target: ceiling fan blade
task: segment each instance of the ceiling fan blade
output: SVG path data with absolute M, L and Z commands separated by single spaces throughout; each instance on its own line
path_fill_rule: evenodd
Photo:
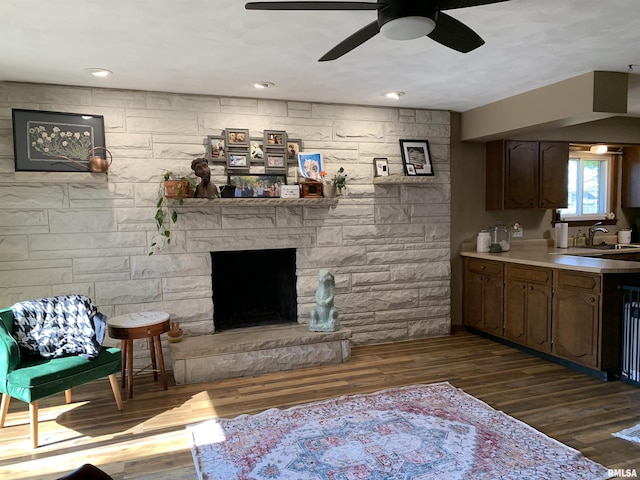
M 318 60 L 320 62 L 334 60 L 349 52 L 379 33 L 380 29 L 377 20 L 376 20 L 356 32 L 344 40 L 329 51 Z
M 489 4 L 504 2 L 510 0 L 441 0 L 437 1 L 438 10 L 445 10 L 478 6 Z
M 479 35 L 466 25 L 452 17 L 442 12 L 438 12 L 435 30 L 426 36 L 443 45 L 463 53 L 467 53 L 483 45 L 485 42 Z
M 376 10 L 387 5 L 383 3 L 359 2 L 325 1 L 285 1 L 279 2 L 250 2 L 245 4 L 245 9 L 250 10 Z

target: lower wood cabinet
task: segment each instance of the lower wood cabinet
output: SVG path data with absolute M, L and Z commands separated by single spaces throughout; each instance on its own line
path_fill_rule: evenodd
M 620 370 L 622 309 L 622 285 L 640 286 L 640 274 L 602 274 L 464 257 L 463 324 L 491 335 L 540 352 L 562 363 L 583 367 L 603 378 L 614 378 Z
M 503 315 L 503 264 L 499 262 L 481 260 L 472 258 L 465 258 L 464 287 L 465 291 L 463 309 L 463 321 L 465 325 L 496 335 L 502 335 Z
M 599 368 L 599 363 L 601 307 L 601 279 L 599 275 L 559 270 L 556 274 L 554 283 L 553 344 L 552 353 L 560 357 L 591 368 Z
M 552 269 L 512 264 L 506 264 L 505 269 L 504 319 L 504 338 L 547 353 L 551 351 L 552 282 Z

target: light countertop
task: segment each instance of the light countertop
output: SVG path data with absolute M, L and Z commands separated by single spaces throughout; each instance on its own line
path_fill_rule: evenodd
M 592 249 L 585 247 L 574 247 L 563 249 L 548 246 L 545 242 L 531 243 L 520 245 L 516 242 L 512 242 L 509 252 L 495 253 L 480 253 L 473 250 L 465 250 L 460 252 L 461 256 L 471 257 L 480 259 L 522 264 L 594 273 L 640 273 L 640 262 L 597 258 L 590 257 L 590 255 L 616 254 L 631 253 L 637 249 L 608 250 Z M 640 248 L 636 251 L 640 253 Z

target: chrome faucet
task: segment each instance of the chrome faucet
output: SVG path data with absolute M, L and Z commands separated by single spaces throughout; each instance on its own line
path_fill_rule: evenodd
M 589 238 L 588 245 L 593 247 L 594 243 L 594 239 L 596 232 L 608 233 L 609 232 L 607 228 L 602 227 L 598 227 L 598 225 L 602 225 L 602 222 L 596 222 L 596 223 L 592 225 L 589 229 Z

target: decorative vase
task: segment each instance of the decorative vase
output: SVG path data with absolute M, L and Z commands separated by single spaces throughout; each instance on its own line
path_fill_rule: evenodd
M 186 198 L 190 196 L 190 191 L 191 187 L 188 180 L 167 180 L 164 182 L 165 190 L 165 196 L 169 198 Z
M 328 184 L 324 184 L 323 187 L 323 196 L 326 198 L 334 198 L 336 195 L 336 188 L 334 185 Z
M 167 333 L 167 338 L 170 343 L 176 343 L 181 341 L 183 337 L 183 331 L 180 327 L 179 322 L 171 322 L 170 329 Z

